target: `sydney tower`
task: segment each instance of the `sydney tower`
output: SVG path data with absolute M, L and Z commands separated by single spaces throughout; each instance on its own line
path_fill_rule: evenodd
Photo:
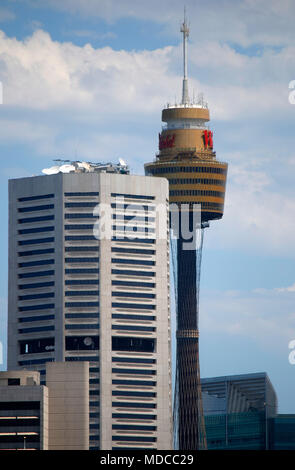
M 217 161 L 213 145 L 213 133 L 209 126 L 209 109 L 201 94 L 197 101 L 191 101 L 188 90 L 187 69 L 187 40 L 190 32 L 185 18 L 181 28 L 183 36 L 183 61 L 184 71 L 181 104 L 167 105 L 162 112 L 162 120 L 165 124 L 159 136 L 159 151 L 154 162 L 145 164 L 146 175 L 168 178 L 169 184 L 169 201 L 172 208 L 170 228 L 176 296 L 176 342 L 177 346 L 176 359 L 176 377 L 174 403 L 174 426 L 175 448 L 181 450 L 193 450 L 206 449 L 206 436 L 204 422 L 200 378 L 198 313 L 199 309 L 199 295 L 200 273 L 204 228 L 209 226 L 209 221 L 222 218 L 223 214 L 227 172 L 227 163 Z M 191 240 L 187 236 L 187 230 L 182 229 L 188 225 Z

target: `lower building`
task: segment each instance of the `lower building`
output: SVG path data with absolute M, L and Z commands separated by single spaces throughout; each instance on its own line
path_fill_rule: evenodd
M 86 361 L 82 363 L 54 363 L 46 365 L 47 381 L 47 386 L 40 385 L 40 374 L 36 371 L 16 371 L 0 372 L 0 450 L 88 450 L 89 436 L 89 365 Z
M 278 403 L 275 391 L 266 373 L 249 374 L 207 378 L 201 380 L 207 442 L 208 449 L 215 450 L 219 449 L 236 450 L 280 450 L 295 449 L 295 415 L 283 415 L 277 414 Z
M 35 371 L 11 371 L 0 373 L 0 450 L 48 450 L 48 388 L 44 386 L 40 385 L 40 380 L 39 373 Z

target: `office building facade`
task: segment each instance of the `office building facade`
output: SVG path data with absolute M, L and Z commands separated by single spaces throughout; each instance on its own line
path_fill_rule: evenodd
M 208 449 L 253 450 L 268 450 L 272 448 L 272 434 L 273 422 L 277 415 L 277 399 L 275 391 L 266 373 L 254 373 L 201 379 L 202 392 Z
M 46 384 L 46 363 L 58 361 L 89 361 L 89 449 L 136 448 L 172 449 L 170 341 L 168 211 L 168 185 L 166 180 L 148 177 L 104 172 L 74 172 L 67 174 L 62 173 L 11 180 L 9 184 L 9 299 L 8 322 L 8 369 L 35 369 L 41 373 L 41 383 Z M 156 231 L 161 224 L 162 234 L 157 236 Z

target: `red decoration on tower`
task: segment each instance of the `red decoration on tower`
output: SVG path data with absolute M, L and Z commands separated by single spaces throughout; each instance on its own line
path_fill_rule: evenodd
M 171 135 L 161 136 L 161 134 L 159 134 L 159 150 L 165 149 L 174 147 L 175 143 L 175 134 Z
M 205 148 L 207 149 L 208 147 L 212 149 L 213 147 L 213 132 L 211 131 L 204 130 L 203 136 L 204 144 Z

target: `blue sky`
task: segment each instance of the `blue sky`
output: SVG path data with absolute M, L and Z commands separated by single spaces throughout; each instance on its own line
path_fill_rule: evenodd
M 186 0 L 191 30 L 189 45 L 189 88 L 191 94 L 202 92 L 209 104 L 215 149 L 219 159 L 230 163 L 224 219 L 211 224 L 205 235 L 201 285 L 201 375 L 209 376 L 266 371 L 274 385 L 278 395 L 280 412 L 294 412 L 295 366 L 289 363 L 289 342 L 295 338 L 295 199 L 294 188 L 295 160 L 294 141 L 295 107 L 289 101 L 289 82 L 295 79 L 294 4 L 291 0 L 207 0 Z M 125 159 L 136 173 L 143 174 L 143 164 L 153 158 L 157 150 L 158 133 L 161 128 L 161 110 L 166 103 L 180 100 L 182 67 L 180 26 L 184 6 L 177 0 L 119 0 L 1 0 L 0 5 L 0 80 L 3 84 L 3 103 L 0 107 L 0 207 L 2 212 L 0 287 L 0 340 L 6 344 L 7 264 L 7 179 L 38 174 L 56 158 L 102 161 Z

